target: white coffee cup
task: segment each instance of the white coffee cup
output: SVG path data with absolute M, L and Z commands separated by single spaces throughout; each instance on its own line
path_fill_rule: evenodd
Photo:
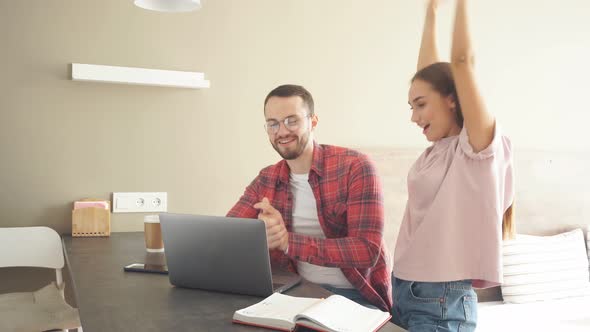
M 146 215 L 144 218 L 144 229 L 145 243 L 147 252 L 164 252 L 164 245 L 162 236 L 161 227 L 158 215 Z

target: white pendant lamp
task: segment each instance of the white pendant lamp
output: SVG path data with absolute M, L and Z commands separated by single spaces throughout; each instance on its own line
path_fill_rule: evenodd
M 201 7 L 201 0 L 134 0 L 135 5 L 142 8 L 150 10 L 166 12 L 186 12 L 196 10 Z

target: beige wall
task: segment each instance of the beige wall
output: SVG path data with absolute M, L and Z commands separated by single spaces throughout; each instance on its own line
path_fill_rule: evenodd
M 154 13 L 134 7 L 131 0 L 22 0 L 16 1 L 0 0 L 0 113 L 0 226 L 50 225 L 61 232 L 70 232 L 70 202 L 86 196 L 108 198 L 112 191 L 168 191 L 169 211 L 223 215 L 261 168 L 278 160 L 263 131 L 262 101 L 267 91 L 282 83 L 302 83 L 314 94 L 320 119 L 317 137 L 322 143 L 355 146 L 425 147 L 425 142 L 414 126 L 410 125 L 406 97 L 408 81 L 414 69 L 423 14 L 423 2 L 411 0 L 206 0 L 201 11 L 185 14 Z M 584 33 L 590 30 L 590 4 L 587 0 L 527 1 L 498 0 L 494 1 L 473 1 L 473 31 L 477 39 L 479 77 L 489 104 L 518 147 L 590 150 L 585 134 L 590 118 L 586 100 L 590 74 L 590 41 Z M 69 80 L 69 64 L 73 62 L 169 69 L 203 71 L 213 84 L 210 89 L 194 90 L 73 82 Z M 114 214 L 112 228 L 116 231 L 140 229 L 142 214 Z M 441 10 L 441 54 L 449 53 L 451 14 L 450 6 Z

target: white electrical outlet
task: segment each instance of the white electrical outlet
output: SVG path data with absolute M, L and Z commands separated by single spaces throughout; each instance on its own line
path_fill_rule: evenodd
M 113 192 L 113 213 L 140 212 L 167 212 L 167 192 Z

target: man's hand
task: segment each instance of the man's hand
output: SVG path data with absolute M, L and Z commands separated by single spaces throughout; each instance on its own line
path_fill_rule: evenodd
M 267 243 L 269 249 L 277 249 L 285 252 L 288 247 L 288 234 L 282 217 L 279 211 L 274 208 L 265 196 L 262 201 L 254 205 L 253 207 L 260 210 L 258 218 L 264 222 L 266 226 Z

